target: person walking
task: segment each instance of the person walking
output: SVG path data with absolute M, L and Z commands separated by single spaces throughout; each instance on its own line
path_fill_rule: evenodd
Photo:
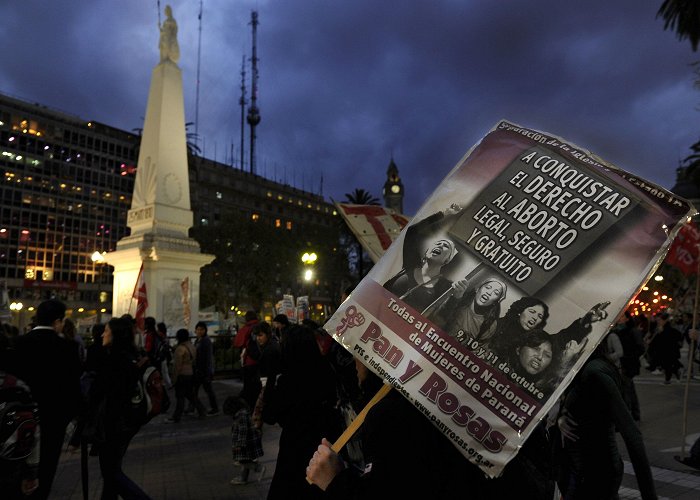
M 174 361 L 173 380 L 175 388 L 176 404 L 173 416 L 165 420 L 166 423 L 179 423 L 185 407 L 186 398 L 198 413 L 199 418 L 205 418 L 206 414 L 205 408 L 193 392 L 193 380 L 194 366 L 196 358 L 196 351 L 189 339 L 189 331 L 183 328 L 176 331 L 176 337 L 178 344 L 174 353 Z
M 171 389 L 173 385 L 170 375 L 170 365 L 172 361 L 172 352 L 167 333 L 167 325 L 163 322 L 159 322 L 156 326 L 157 333 L 162 342 L 161 346 L 162 354 L 161 366 L 160 370 L 164 381 L 166 385 L 166 388 Z
M 266 470 L 265 466 L 259 463 L 257 459 L 264 455 L 260 430 L 252 424 L 250 409 L 242 398 L 230 395 L 224 402 L 223 408 L 225 414 L 232 417 L 231 438 L 232 456 L 235 464 L 240 466 L 240 473 L 230 481 L 230 485 L 244 485 L 248 483 L 249 475 L 251 471 L 258 473 L 258 483 L 262 478 Z
M 40 461 L 38 474 L 39 486 L 28 498 L 35 499 L 45 499 L 49 497 L 60 456 L 68 423 L 78 415 L 81 404 L 80 378 L 82 369 L 77 344 L 60 336 L 67 307 L 60 300 L 50 299 L 39 304 L 36 313 L 36 326 L 26 334 L 18 337 L 15 342 L 15 354 L 12 358 L 10 372 L 28 385 L 37 404 L 41 417 Z
M 132 439 L 137 433 L 140 427 L 130 421 L 129 414 L 134 388 L 140 375 L 137 363 L 138 354 L 134 341 L 133 329 L 127 320 L 120 318 L 113 318 L 106 324 L 102 339 L 102 344 L 104 351 L 100 368 L 90 390 L 89 403 L 92 427 L 100 429 L 100 439 L 96 441 L 103 483 L 102 500 L 115 500 L 119 497 L 138 500 L 151 498 L 123 471 L 123 458 Z
M 238 348 L 240 353 L 243 387 L 240 394 L 246 401 L 250 408 L 254 408 L 257 399 L 262 388 L 257 362 L 250 354 L 248 348 L 253 329 L 259 322 L 256 311 L 251 310 L 246 312 L 245 317 L 245 325 L 241 327 L 233 339 L 233 347 Z
M 214 373 L 214 366 L 213 345 L 210 338 L 207 334 L 207 324 L 200 320 L 195 327 L 196 341 L 195 339 L 196 357 L 196 361 L 194 369 L 193 390 L 195 399 L 198 399 L 199 388 L 202 386 L 208 397 L 210 408 L 206 415 L 213 416 L 219 414 L 218 402 L 212 386 L 212 382 Z
M 272 329 L 269 323 L 263 321 L 255 326 L 249 347 L 251 353 L 258 363 L 259 372 L 264 381 L 263 387 L 256 401 L 256 404 L 252 411 L 253 423 L 256 428 L 262 430 L 264 420 L 263 415 L 265 398 L 269 396 L 275 389 L 277 377 L 281 369 L 281 353 L 280 342 L 276 336 L 272 333 Z
M 642 436 L 622 395 L 622 384 L 618 369 L 606 354 L 606 342 L 601 342 L 577 375 L 565 393 L 558 422 L 561 434 L 560 465 L 558 484 L 565 500 L 586 500 L 590 499 L 611 500 L 618 498 L 617 493 L 621 484 L 624 470 L 622 459 L 617 446 L 616 430 L 620 432 L 632 463 L 643 500 L 656 500 L 657 496 Z
M 266 423 L 276 422 L 282 427 L 275 470 L 268 492 L 267 500 L 291 500 L 302 499 L 309 500 L 322 498 L 322 491 L 305 480 L 305 470 L 309 457 L 323 437 L 334 439 L 338 437 L 342 429 L 342 418 L 337 408 L 336 378 L 327 356 L 322 353 L 316 331 L 310 326 L 298 325 L 292 327 L 286 339 L 281 345 L 282 365 L 272 400 L 266 399 L 265 404 Z
M 680 361 L 680 349 L 682 342 L 682 334 L 672 326 L 670 315 L 665 312 L 657 315 L 657 330 L 658 332 L 653 341 L 656 347 L 659 361 L 665 375 L 664 384 L 666 385 L 670 384 L 673 374 L 680 380 L 682 365 Z
M 630 408 L 631 414 L 636 422 L 641 421 L 641 411 L 638 397 L 633 379 L 640 374 L 641 365 L 640 358 L 644 353 L 643 333 L 630 313 L 626 311 L 625 316 L 626 320 L 618 326 L 616 330 L 623 349 L 623 355 L 620 359 L 622 384 L 623 384 L 623 395 Z

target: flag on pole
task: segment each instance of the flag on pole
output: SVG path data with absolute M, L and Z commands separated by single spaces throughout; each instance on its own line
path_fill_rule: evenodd
M 360 205 L 340 203 L 335 202 L 336 207 L 343 218 L 364 249 L 369 255 L 373 262 L 377 262 L 392 243 L 398 236 L 405 225 L 409 222 L 409 218 L 391 209 L 376 205 Z
M 139 331 L 143 333 L 145 326 L 145 321 L 146 311 L 148 307 L 147 292 L 146 283 L 145 283 L 143 263 L 142 264 L 137 279 L 135 287 L 131 298 L 137 299 L 137 304 L 135 318 L 136 325 Z
M 698 259 L 700 255 L 700 231 L 697 226 L 691 221 L 682 226 L 671 246 L 666 258 L 666 263 L 677 268 L 688 277 L 696 273 L 698 268 Z

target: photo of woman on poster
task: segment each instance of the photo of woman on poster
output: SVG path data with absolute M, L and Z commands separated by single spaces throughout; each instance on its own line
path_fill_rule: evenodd
M 525 296 L 513 302 L 504 316 L 498 319 L 494 334 L 482 345 L 498 354 L 511 352 L 513 348 L 521 342 L 524 334 L 537 330 L 543 330 L 549 316 L 549 308 L 546 303 L 535 297 Z
M 403 243 L 403 268 L 394 276 L 384 283 L 385 288 L 413 307 L 421 312 L 453 286 L 453 282 L 445 276 L 446 267 L 452 263 L 458 252 L 455 244 L 451 239 L 443 237 L 436 237 L 442 229 L 452 223 L 462 210 L 458 204 L 452 204 L 448 209 L 434 214 L 419 222 L 408 227 Z
M 475 276 L 466 284 L 456 283 L 452 294 L 443 301 L 443 305 L 431 305 L 432 313 L 424 313 L 439 326 L 463 345 L 467 345 L 469 340 L 475 340 L 481 343 L 485 343 L 495 334 L 498 320 L 501 314 L 501 304 L 506 297 L 507 291 L 507 285 L 505 281 L 492 276 L 487 277 Z
M 553 392 L 560 380 L 560 368 L 561 351 L 556 348 L 553 337 L 542 330 L 536 330 L 521 335 L 520 341 L 512 345 L 509 352 L 505 353 L 505 360 L 508 364 L 510 370 L 525 378 L 523 385 L 529 383 L 547 396 Z
M 535 333 L 549 340 L 549 347 L 542 346 L 543 350 L 551 351 L 548 373 L 537 380 L 538 384 L 544 387 L 548 385 L 553 389 L 583 354 L 588 344 L 593 323 L 603 320 L 608 317 L 606 309 L 609 302 L 597 303 L 582 317 L 575 320 L 567 327 L 554 334 L 547 333 L 545 329 L 549 313 L 549 307 L 540 299 L 525 296 L 515 301 L 511 306 L 505 316 L 498 321 L 496 331 L 491 340 L 483 345 L 489 350 L 504 359 L 512 361 L 513 356 L 519 356 L 525 341 L 531 347 Z M 545 361 L 532 361 L 530 366 L 533 370 L 535 365 L 542 365 Z

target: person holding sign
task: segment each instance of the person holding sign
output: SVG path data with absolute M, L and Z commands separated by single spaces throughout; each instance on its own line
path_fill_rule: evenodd
M 306 471 L 307 479 L 326 493 L 324 498 L 344 500 L 374 498 L 419 498 L 444 499 L 461 497 L 467 484 L 478 490 L 476 483 L 485 477 L 475 467 L 471 466 L 440 432 L 425 418 L 397 390 L 392 390 L 370 409 L 360 430 L 366 467 L 363 472 L 347 466 L 341 456 L 333 451 L 331 442 L 324 438 L 310 459 Z M 382 387 L 383 381 L 355 357 L 355 364 L 365 404 Z M 475 493 L 471 498 L 482 498 Z
M 384 288 L 397 295 L 402 300 L 421 312 L 427 308 L 453 286 L 453 282 L 444 276 L 445 269 L 453 260 L 457 252 L 456 244 L 450 239 L 446 238 L 433 239 L 425 249 L 426 241 L 435 237 L 441 227 L 453 221 L 462 210 L 458 204 L 452 204 L 448 209 L 434 214 L 419 222 L 408 227 L 403 243 L 403 269 L 384 284 Z M 463 288 L 466 284 L 466 279 L 460 282 Z

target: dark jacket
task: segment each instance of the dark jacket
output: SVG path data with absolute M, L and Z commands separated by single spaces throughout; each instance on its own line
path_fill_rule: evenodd
M 579 437 L 576 442 L 566 441 L 564 452 L 568 465 L 568 471 L 563 474 L 560 485 L 561 491 L 566 491 L 568 478 L 575 477 L 575 481 L 568 481 L 568 488 L 574 487 L 573 499 L 608 499 L 617 498 L 616 494 L 622 480 L 623 464 L 617 445 L 616 430 L 621 434 L 634 469 L 642 498 L 646 500 L 657 498 L 642 436 L 629 411 L 621 393 L 621 381 L 616 366 L 597 352 L 583 367 L 567 391 L 564 401 L 563 408 L 577 425 L 576 431 Z
M 77 343 L 59 337 L 55 331 L 49 327 L 36 327 L 28 333 L 16 338 L 15 353 L 11 361 L 11 372 L 27 383 L 31 389 L 33 397 L 38 404 L 41 417 L 42 432 L 50 432 L 49 429 L 63 429 L 77 414 L 81 405 L 80 377 L 82 372 L 82 367 Z
M 132 407 L 131 400 L 140 372 L 136 362 L 135 353 L 119 352 L 107 350 L 102 357 L 103 362 L 91 387 L 89 397 L 89 421 L 99 420 L 98 425 L 102 434 L 101 438 L 113 443 L 120 443 L 127 435 L 129 439 L 139 428 L 132 424 L 130 411 Z
M 204 378 L 212 376 L 214 372 L 213 353 L 213 345 L 209 335 L 204 335 L 201 337 L 196 339 L 195 343 L 196 351 L 195 374 L 196 378 Z
M 276 420 L 282 427 L 275 471 L 267 496 L 267 500 L 323 499 L 323 492 L 315 486 L 308 484 L 305 478 L 305 471 L 308 461 L 323 437 L 334 440 L 340 435 L 340 416 L 335 407 L 337 399 L 334 374 L 328 359 L 321 355 L 313 330 L 305 327 L 293 327 L 282 346 L 282 369 L 275 392 Z

